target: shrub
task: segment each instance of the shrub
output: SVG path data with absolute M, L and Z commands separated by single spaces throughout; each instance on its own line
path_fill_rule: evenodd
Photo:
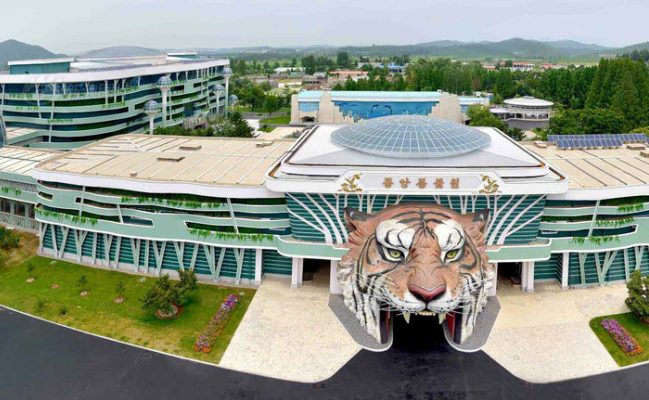
M 31 277 L 32 276 L 35 269 L 35 267 L 31 261 L 30 260 L 27 264 L 26 268 L 29 276 Z
M 6 249 L 17 248 L 20 240 L 20 236 L 15 231 L 8 229 L 4 227 L 0 227 L 0 249 Z
M 178 297 L 178 291 L 176 285 L 171 282 L 168 275 L 163 275 L 155 281 L 153 285 L 148 289 L 143 298 L 139 299 L 142 303 L 142 308 L 145 310 L 154 312 L 158 310 L 168 314 L 172 312 L 172 304 L 177 303 Z
M 46 308 L 46 304 L 44 300 L 39 300 L 36 305 L 36 311 L 40 312 L 44 312 Z
M 66 306 L 62 306 L 59 310 L 59 315 L 62 316 L 66 316 L 68 314 L 68 310 Z
M 643 277 L 640 270 L 634 271 L 630 280 L 627 284 L 629 295 L 625 302 L 628 308 L 638 316 L 642 318 L 649 318 L 649 277 Z

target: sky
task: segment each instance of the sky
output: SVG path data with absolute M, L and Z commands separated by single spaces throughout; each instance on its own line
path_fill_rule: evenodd
M 518 37 L 541 40 L 569 39 L 617 47 L 649 40 L 649 25 L 645 22 L 649 11 L 649 0 L 271 0 L 36 0 L 22 1 L 0 0 L 0 12 L 3 16 L 0 26 L 0 40 L 13 39 L 42 46 L 53 52 L 70 54 L 117 45 L 133 45 L 162 49 L 201 48 L 223 48 L 257 46 L 303 46 L 319 44 L 336 45 L 411 44 L 445 39 L 465 41 L 495 41 Z

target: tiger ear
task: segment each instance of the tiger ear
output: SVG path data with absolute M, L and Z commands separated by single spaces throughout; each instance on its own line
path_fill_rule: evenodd
M 345 207 L 343 213 L 344 218 L 347 228 L 351 231 L 355 231 L 358 229 L 366 222 L 371 218 L 371 215 L 358 210 L 351 207 Z
M 490 214 L 490 209 L 484 209 L 472 214 L 472 218 L 471 222 L 473 226 L 477 228 L 480 232 L 484 234 L 486 229 Z

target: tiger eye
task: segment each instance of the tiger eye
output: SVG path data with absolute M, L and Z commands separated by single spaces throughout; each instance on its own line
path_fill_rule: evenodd
M 397 250 L 390 250 L 389 253 L 390 256 L 396 259 L 397 258 L 401 258 L 403 254 L 402 253 L 401 251 Z

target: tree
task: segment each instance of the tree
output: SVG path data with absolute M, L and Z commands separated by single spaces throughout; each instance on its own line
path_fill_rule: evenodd
M 467 112 L 467 116 L 471 119 L 469 125 L 474 126 L 494 127 L 504 132 L 508 131 L 507 124 L 499 118 L 490 112 L 489 108 L 481 105 L 473 105 L 468 108 Z
M 336 63 L 338 67 L 343 68 L 350 68 L 351 64 L 351 60 L 348 52 L 344 51 L 339 51 L 337 54 Z
M 119 280 L 116 287 L 116 292 L 118 296 L 118 298 L 124 298 L 125 290 L 125 283 L 123 280 Z
M 557 111 L 554 116 L 550 119 L 549 126 L 549 130 L 554 134 L 570 134 L 574 135 L 581 134 L 606 134 L 622 132 L 625 124 L 625 119 L 614 111 L 609 109 L 598 109 L 569 110 Z
M 639 270 L 635 270 L 632 275 L 627 285 L 629 295 L 625 302 L 628 308 L 644 321 L 649 322 L 649 277 L 643 277 L 641 272 Z
M 186 269 L 188 270 L 179 270 L 178 272 L 180 281 L 176 284 L 177 292 L 177 301 L 179 304 L 183 304 L 186 302 L 190 292 L 196 290 L 198 286 L 197 282 L 197 278 L 194 270 Z
M 86 275 L 82 275 L 79 279 L 76 284 L 78 288 L 79 288 L 81 292 L 85 292 L 88 282 Z
M 148 289 L 143 298 L 140 299 L 144 310 L 153 312 L 160 311 L 160 312 L 168 315 L 172 313 L 173 311 L 172 305 L 178 302 L 178 292 L 175 284 L 169 280 L 169 276 L 165 274 L 157 279 L 153 285 Z
M 33 275 L 34 270 L 35 272 L 35 267 L 31 261 L 28 261 L 27 264 L 27 270 L 29 277 L 32 277 Z
M 305 72 L 305 73 L 311 75 L 315 73 L 316 71 L 316 63 L 315 56 L 311 54 L 301 59 L 301 64 L 303 68 L 304 66 Z
M 194 290 L 198 287 L 196 274 L 194 270 L 188 269 L 184 270 L 179 270 L 178 272 L 180 281 L 179 282 L 180 287 L 185 290 L 190 291 Z
M 231 133 L 231 137 L 240 137 L 249 138 L 254 136 L 252 134 L 255 130 L 244 120 L 239 112 L 235 112 L 230 114 L 229 118 L 229 122 L 232 124 L 233 128 Z
M 273 112 L 278 111 L 281 107 L 281 99 L 277 96 L 269 95 L 265 97 L 264 107 L 264 111 L 268 114 L 269 118 L 270 118 Z

